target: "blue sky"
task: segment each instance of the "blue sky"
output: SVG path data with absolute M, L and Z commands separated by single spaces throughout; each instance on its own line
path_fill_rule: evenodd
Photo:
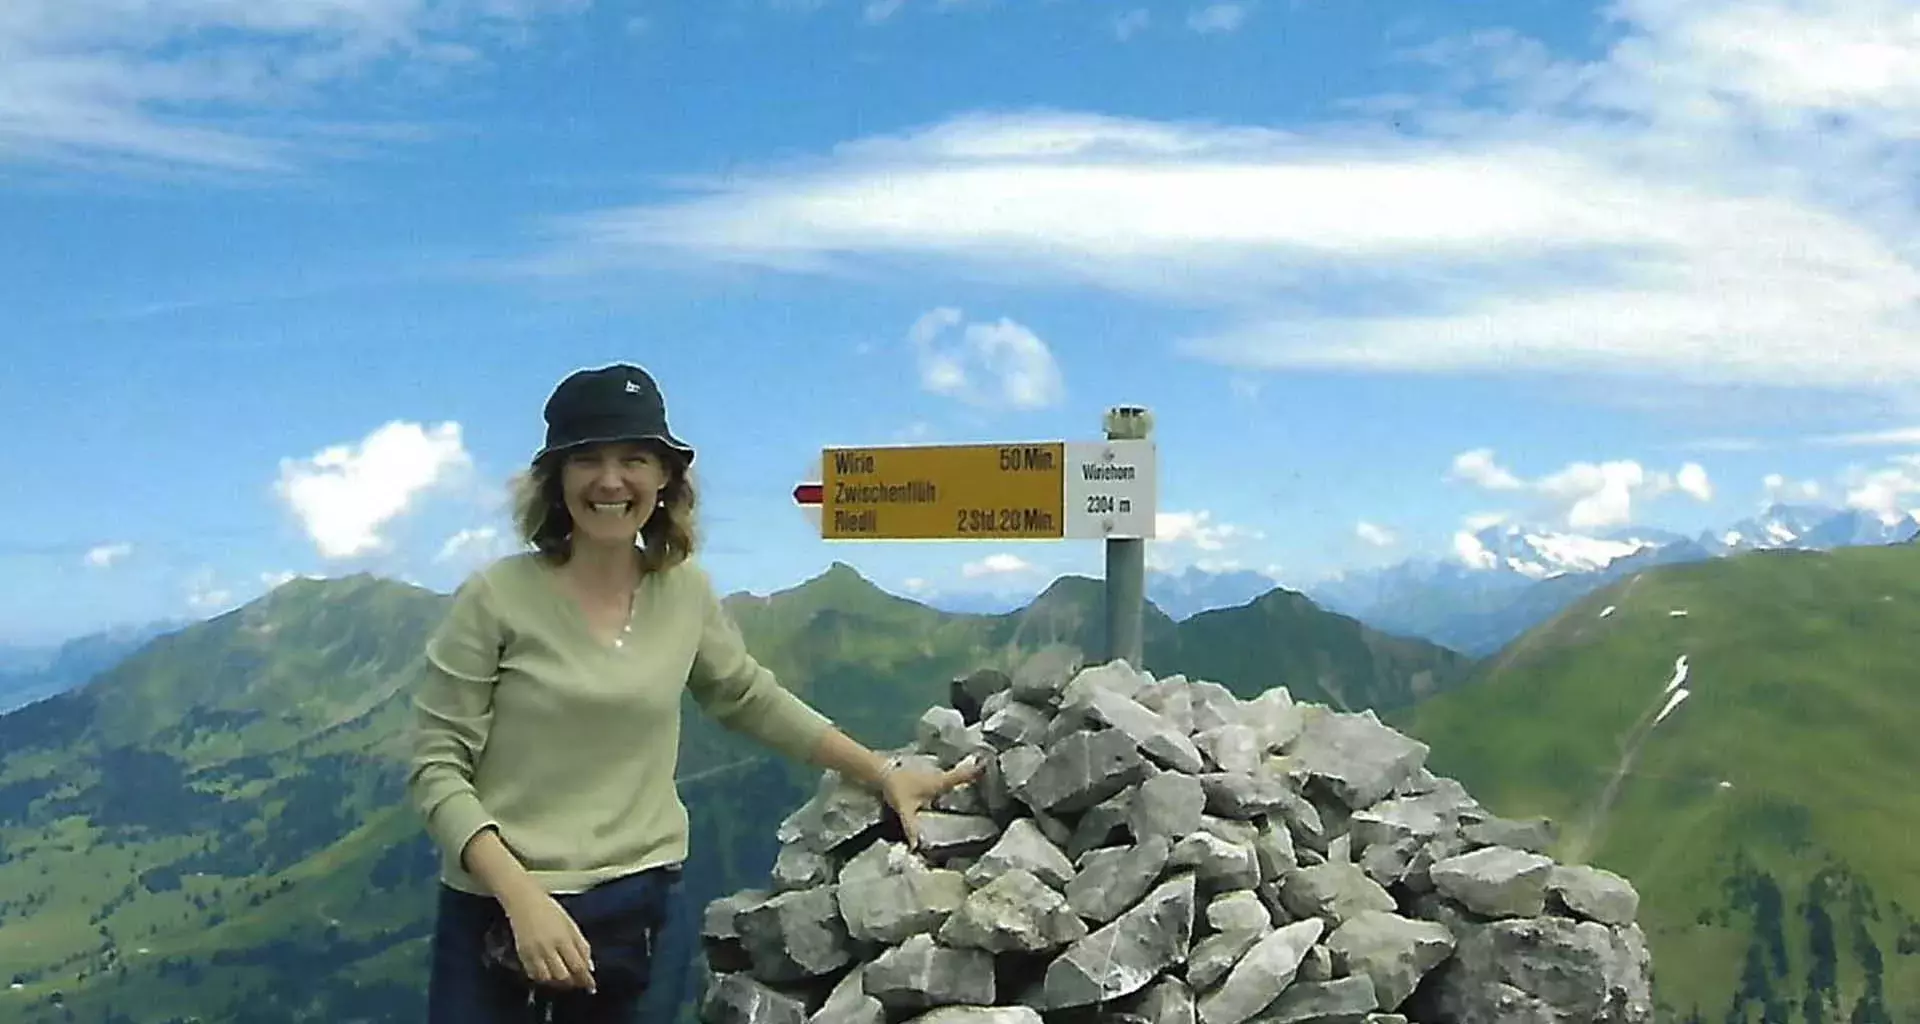
M 727 588 L 783 588 L 843 558 L 897 591 L 1034 590 L 1060 571 L 1099 572 L 1099 545 L 826 544 L 790 500 L 825 444 L 1093 438 L 1112 403 L 1151 406 L 1162 458 L 1160 566 L 1250 567 L 1296 587 L 1341 569 L 1451 552 L 1457 533 L 1495 513 L 1578 534 L 1643 524 L 1696 532 L 1750 514 L 1772 497 L 1810 495 L 1891 515 L 1920 505 L 1920 274 L 1914 177 L 1920 110 L 1920 20 L 1899 0 L 1437 3 L 1096 3 L 1091 0 L 730 0 L 681 4 L 576 0 L 14 0 L 0 16 L 0 399 L 10 434 L 0 462 L 16 485 L 0 508 L 0 642 L 43 642 L 125 620 L 214 615 L 292 574 L 382 573 L 447 590 L 500 545 L 502 484 L 538 445 L 545 394 L 571 369 L 630 359 L 661 378 L 677 430 L 700 446 L 712 570 Z M 935 365 L 961 366 L 964 387 L 933 387 Z

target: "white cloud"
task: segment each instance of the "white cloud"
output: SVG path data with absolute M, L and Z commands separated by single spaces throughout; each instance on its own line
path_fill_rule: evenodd
M 1467 566 L 1474 569 L 1491 569 L 1499 564 L 1499 557 L 1490 550 L 1471 532 L 1463 530 L 1455 533 L 1453 543 L 1456 557 Z
M 1259 531 L 1230 523 L 1216 521 L 1209 510 L 1157 512 L 1154 543 L 1161 545 L 1184 545 L 1203 552 L 1221 552 L 1237 542 L 1258 539 L 1263 536 Z
M 927 391 L 982 406 L 1035 409 L 1057 404 L 1064 395 L 1063 374 L 1049 347 L 1029 329 L 1005 317 L 994 323 L 963 323 L 962 311 L 944 306 L 922 315 L 912 326 L 908 336 L 917 356 L 922 387 Z M 962 327 L 959 339 L 950 342 L 943 337 L 955 327 Z
M 1892 457 L 1885 466 L 1872 470 L 1850 469 L 1845 475 L 1845 507 L 1872 513 L 1884 522 L 1892 522 L 1910 513 L 1920 513 L 1920 453 Z
M 1623 0 L 1612 12 L 1612 48 L 1590 63 L 1560 61 L 1535 41 L 1492 32 L 1408 54 L 1436 66 L 1442 84 L 1425 95 L 1357 98 L 1356 120 L 1289 131 L 1198 122 L 1158 122 L 1049 112 L 970 115 L 897 136 L 853 140 L 819 159 L 726 178 L 688 196 L 569 221 L 570 244 L 545 265 L 573 269 L 693 256 L 800 272 L 831 272 L 874 257 L 922 271 L 935 259 L 1027 284 L 1087 284 L 1217 312 L 1219 323 L 1178 343 L 1182 353 L 1246 369 L 1332 368 L 1439 374 L 1612 375 L 1703 386 L 1754 385 L 1871 390 L 1920 386 L 1920 221 L 1908 185 L 1920 163 L 1920 35 L 1906 0 Z
M 1874 431 L 1824 435 L 1813 439 L 1814 444 L 1844 446 L 1883 446 L 1920 447 L 1920 425 Z
M 444 562 L 457 561 L 477 563 L 506 555 L 511 550 L 496 527 L 485 526 L 459 530 L 446 540 L 436 556 L 436 561 Z
M 1390 530 L 1369 522 L 1363 521 L 1356 524 L 1356 535 L 1363 541 L 1371 545 L 1379 547 L 1389 547 L 1397 542 L 1397 538 Z
M 1249 12 L 1247 3 L 1229 2 L 1211 3 L 1193 11 L 1186 22 L 1191 30 L 1203 34 L 1233 33 L 1242 27 Z
M 107 568 L 129 556 L 133 549 L 131 544 L 124 542 L 95 546 L 87 551 L 83 559 L 87 566 L 97 568 Z
M 211 569 L 201 569 L 188 578 L 185 585 L 187 606 L 193 613 L 209 616 L 226 612 L 235 607 L 236 603 L 232 590 L 228 587 L 219 585 Z
M 1450 478 L 1465 481 L 1489 490 L 1517 490 L 1522 488 L 1522 483 L 1512 473 L 1495 462 L 1493 450 L 1488 447 L 1464 452 L 1456 456 L 1450 470 Z
M 1113 19 L 1112 28 L 1117 39 L 1124 41 L 1130 39 L 1150 26 L 1150 12 L 1145 8 L 1134 8 Z
M 1497 463 L 1492 449 L 1480 448 L 1460 454 L 1453 462 L 1450 477 L 1493 491 L 1525 491 L 1543 500 L 1552 512 L 1574 530 L 1595 529 L 1624 525 L 1633 520 L 1635 502 L 1655 499 L 1677 492 L 1701 502 L 1711 501 L 1714 491 L 1706 470 L 1697 463 L 1684 463 L 1676 473 L 1650 470 L 1635 461 L 1575 462 L 1536 480 L 1525 481 Z
M 1487 512 L 1473 514 L 1466 517 L 1464 523 L 1467 530 L 1477 532 L 1507 522 L 1511 517 L 1509 513 L 1503 512 Z
M 540 15 L 585 8 L 587 0 L 16 0 L 0 3 L 0 159 L 27 157 L 65 161 L 142 163 L 251 171 L 285 168 L 302 152 L 337 150 L 395 134 L 392 126 L 300 124 L 282 115 L 305 100 L 383 69 L 432 74 L 476 63 L 485 44 L 498 42 Z
M 1003 576 L 1027 573 L 1035 569 L 1034 565 L 1015 555 L 1007 553 L 994 553 L 979 560 L 963 564 L 961 571 L 963 577 L 970 579 L 993 576 Z
M 1809 502 L 1819 500 L 1824 492 L 1820 483 L 1812 480 L 1798 481 L 1789 480 L 1780 473 L 1767 474 L 1763 479 L 1766 504 L 1780 503 Z
M 333 445 L 305 459 L 282 459 L 275 491 L 297 516 L 324 558 L 347 558 L 387 548 L 379 530 L 404 512 L 428 490 L 450 481 L 454 474 L 471 466 L 458 423 L 443 423 L 429 430 L 418 424 L 394 421 L 381 426 L 356 445 Z

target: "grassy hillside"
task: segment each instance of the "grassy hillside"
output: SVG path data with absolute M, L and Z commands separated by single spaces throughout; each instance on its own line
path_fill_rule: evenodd
M 1920 701 L 1914 666 L 1920 651 L 1920 545 L 1830 552 L 1760 552 L 1721 561 L 1657 568 L 1596 593 L 1529 633 L 1484 665 L 1473 683 L 1389 718 L 1433 746 L 1433 768 L 1458 778 L 1499 814 L 1551 816 L 1563 825 L 1560 856 L 1599 864 L 1628 876 L 1639 887 L 1657 968 L 1656 992 L 1674 1020 L 1823 1024 L 1920 1020 L 1920 791 L 1914 784 Z M 1655 724 L 1668 702 L 1682 690 L 1688 695 Z M 1684 678 L 1672 686 L 1684 655 Z
M 447 606 L 445 596 L 364 575 L 356 578 L 291 583 L 244 609 L 163 638 L 89 685 L 0 719 L 0 965 L 0 1023 L 56 1021 L 413 1021 L 419 1018 L 435 860 L 402 796 L 408 687 L 423 639 Z M 803 585 L 763 598 L 737 594 L 726 601 L 756 655 L 848 731 L 876 747 L 906 743 L 921 710 L 946 700 L 949 680 L 982 665 L 1010 667 L 1031 651 L 1059 642 L 1097 653 L 1104 621 L 1098 580 L 1062 579 L 1025 609 L 1005 615 L 951 615 L 884 593 L 849 568 L 838 565 Z M 1286 594 L 1204 615 L 1179 625 L 1148 609 L 1148 667 L 1163 673 L 1192 668 L 1249 694 L 1281 681 L 1342 694 L 1344 701 L 1393 707 L 1436 679 L 1459 679 L 1462 659 L 1430 645 L 1389 640 Z M 803 801 L 816 776 L 717 728 L 686 702 L 680 776 L 700 855 L 689 862 L 687 913 L 715 896 L 765 880 L 775 851 L 772 823 Z M 691 996 L 691 960 L 678 973 Z

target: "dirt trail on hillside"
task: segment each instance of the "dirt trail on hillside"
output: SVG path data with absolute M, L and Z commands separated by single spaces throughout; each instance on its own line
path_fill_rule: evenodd
M 1669 712 L 1675 693 L 1687 694 L 1686 683 L 1691 667 L 1685 654 L 1676 659 L 1674 673 L 1655 701 L 1635 724 L 1629 734 L 1630 739 L 1617 765 L 1573 835 L 1568 854 L 1578 864 L 1586 861 L 1616 802 L 1625 778 L 1632 772 L 1635 761 L 1664 714 Z

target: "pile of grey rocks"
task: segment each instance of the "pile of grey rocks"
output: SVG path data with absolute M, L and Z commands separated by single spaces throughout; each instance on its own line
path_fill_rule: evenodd
M 1168 1024 L 1633 1024 L 1652 1020 L 1651 967 L 1632 885 L 1612 872 L 1552 860 L 1553 823 L 1492 816 L 1457 783 L 1427 770 L 1428 747 L 1382 724 L 1372 712 L 1350 713 L 1294 701 L 1282 686 L 1243 702 L 1222 685 L 1175 676 L 1158 680 L 1119 661 L 1084 668 L 1073 655 L 1054 653 L 1007 673 L 986 669 L 954 682 L 952 704 L 927 710 L 904 757 L 944 768 L 982 757 L 985 773 L 919 815 L 920 846 L 909 849 L 897 820 L 876 793 L 825 772 L 818 793 L 777 827 L 781 847 L 768 886 L 730 894 L 706 906 L 702 941 L 707 975 L 699 1016 L 710 1024 L 1050 1024 L 1086 1021 Z

